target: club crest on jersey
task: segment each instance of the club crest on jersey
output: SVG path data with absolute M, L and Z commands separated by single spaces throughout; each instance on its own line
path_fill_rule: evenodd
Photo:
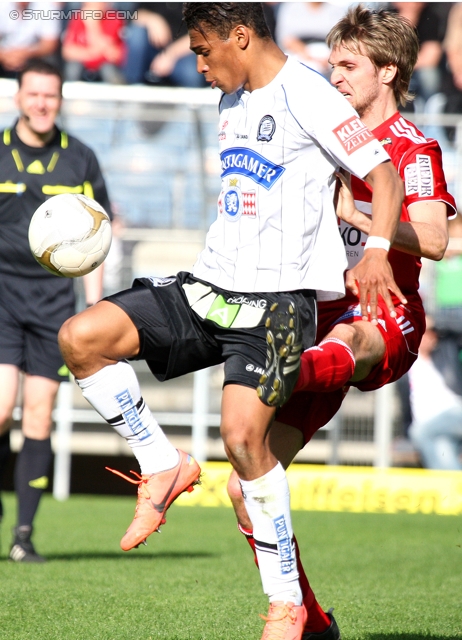
M 253 150 L 243 147 L 233 147 L 224 151 L 220 154 L 222 170 L 221 178 L 231 174 L 236 174 L 243 175 L 250 178 L 255 182 L 267 190 L 269 190 L 284 172 L 285 168 L 273 163 L 263 156 Z
M 357 116 L 354 116 L 348 120 L 343 122 L 340 126 L 333 130 L 334 133 L 342 145 L 348 155 L 350 155 L 363 146 L 367 144 L 374 139 L 374 135 L 371 132 Z
M 218 199 L 218 205 L 219 213 L 223 215 L 230 221 L 237 221 L 242 216 L 253 218 L 257 217 L 256 194 L 255 190 L 252 191 L 242 192 L 238 184 L 238 179 L 230 179 L 228 188 L 222 191 Z
M 260 121 L 258 128 L 257 141 L 262 141 L 267 142 L 271 141 L 275 131 L 276 125 L 274 119 L 271 115 L 265 115 Z
M 239 220 L 242 214 L 242 193 L 240 188 L 239 188 L 237 179 L 235 180 L 230 180 L 228 189 L 223 191 L 221 197 L 222 213 L 228 220 L 233 222 Z

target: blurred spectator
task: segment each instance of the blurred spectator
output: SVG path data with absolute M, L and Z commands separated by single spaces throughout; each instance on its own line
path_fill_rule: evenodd
M 343 17 L 346 11 L 346 7 L 332 4 L 327 2 L 285 2 L 280 4 L 277 13 L 275 34 L 277 43 L 285 53 L 293 55 L 326 77 L 330 76 L 328 61 L 330 51 L 325 42 L 326 36 L 335 23 Z
M 139 3 L 137 7 L 138 17 L 127 26 L 125 37 L 127 48 L 127 55 L 124 70 L 126 79 L 129 84 L 142 83 L 164 83 L 176 86 L 191 87 L 201 87 L 205 86 L 204 78 L 196 71 L 196 56 L 189 50 L 189 37 L 182 19 L 182 3 L 152 2 L 154 3 Z
M 436 304 L 435 321 L 439 329 L 450 332 L 461 337 L 462 342 L 462 217 L 459 213 L 456 218 L 449 221 L 449 245 L 442 261 L 435 263 L 435 300 Z
M 93 81 L 98 80 L 112 84 L 124 84 L 125 80 L 121 68 L 124 61 L 125 45 L 121 37 L 124 21 L 114 16 L 108 18 L 106 11 L 112 7 L 104 2 L 87 2 L 81 4 L 81 10 L 86 12 L 84 20 L 81 12 L 72 16 L 65 30 L 62 48 L 62 56 L 65 64 L 64 69 L 65 81 L 85 80 Z
M 443 44 L 447 60 L 446 71 L 443 76 L 443 85 L 442 89 L 446 99 L 444 111 L 449 114 L 458 114 L 462 113 L 462 3 L 455 3 L 452 7 L 449 14 L 447 31 Z M 455 140 L 455 127 L 451 127 L 446 129 L 447 134 L 450 141 Z
M 58 58 L 59 41 L 61 29 L 61 20 L 51 19 L 47 20 L 39 18 L 37 13 L 24 17 L 24 10 L 42 11 L 44 15 L 51 10 L 60 8 L 58 3 L 36 2 L 0 3 L 0 77 L 15 78 L 17 74 L 29 60 L 36 58 L 43 58 L 50 62 L 56 62 Z
M 410 89 L 424 104 L 431 97 L 441 90 L 441 82 L 443 62 L 443 41 L 445 37 L 449 11 L 452 4 L 444 2 L 392 2 L 392 6 L 397 10 L 399 14 L 408 19 L 415 27 L 419 36 L 420 46 L 419 56 L 411 82 Z M 420 101 L 417 100 L 417 107 Z
M 438 345 L 438 335 L 431 319 L 427 318 L 427 329 L 422 339 L 418 357 L 408 374 L 410 385 L 410 401 L 413 421 L 409 430 L 409 435 L 413 444 L 419 453 L 424 467 L 432 469 L 455 470 L 462 470 L 462 464 L 460 456 L 462 441 L 462 397 L 454 392 L 447 384 L 442 374 L 438 369 L 433 359 L 433 355 Z

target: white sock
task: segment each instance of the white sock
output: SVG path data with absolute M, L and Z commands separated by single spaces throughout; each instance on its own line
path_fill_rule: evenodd
M 151 474 L 173 468 L 180 461 L 178 452 L 169 441 L 142 398 L 139 383 L 133 368 L 126 362 L 119 362 L 114 365 L 108 365 L 93 375 L 76 381 L 86 399 L 105 420 L 127 441 L 139 463 L 142 474 Z
M 262 477 L 251 481 L 240 480 L 244 498 L 245 505 L 253 527 L 253 533 L 263 589 L 268 596 L 270 602 L 278 601 L 291 602 L 298 606 L 302 604 L 302 597 L 297 566 L 290 511 L 290 493 L 284 468 L 279 462 L 273 469 Z

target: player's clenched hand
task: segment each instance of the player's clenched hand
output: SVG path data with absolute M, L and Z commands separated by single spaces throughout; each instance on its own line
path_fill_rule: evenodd
M 370 249 L 364 252 L 364 256 L 356 266 L 347 272 L 345 284 L 355 295 L 359 295 L 363 320 L 370 320 L 373 324 L 377 324 L 377 309 L 378 295 L 382 297 L 392 317 L 396 316 L 390 292 L 394 293 L 404 305 L 407 301 L 394 279 L 391 267 L 387 258 L 387 252 L 382 249 Z

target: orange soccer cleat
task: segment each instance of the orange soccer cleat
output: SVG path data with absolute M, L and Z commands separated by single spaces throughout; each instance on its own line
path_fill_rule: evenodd
M 140 475 L 135 472 L 131 471 L 138 479 L 134 480 L 118 471 L 105 467 L 110 471 L 122 477 L 133 484 L 138 484 L 138 499 L 134 519 L 122 539 L 120 545 L 124 551 L 128 551 L 145 542 L 147 537 L 159 529 L 160 525 L 166 523 L 165 514 L 168 508 L 181 493 L 185 491 L 191 492 L 196 484 L 200 484 L 201 469 L 193 457 L 186 453 L 179 450 L 180 459 L 177 465 L 171 469 L 157 473 L 146 475 Z
M 285 603 L 278 601 L 270 604 L 268 616 L 260 615 L 266 622 L 263 634 L 261 640 L 301 640 L 304 629 L 308 616 L 306 608 L 303 604 L 299 607 L 290 602 Z

